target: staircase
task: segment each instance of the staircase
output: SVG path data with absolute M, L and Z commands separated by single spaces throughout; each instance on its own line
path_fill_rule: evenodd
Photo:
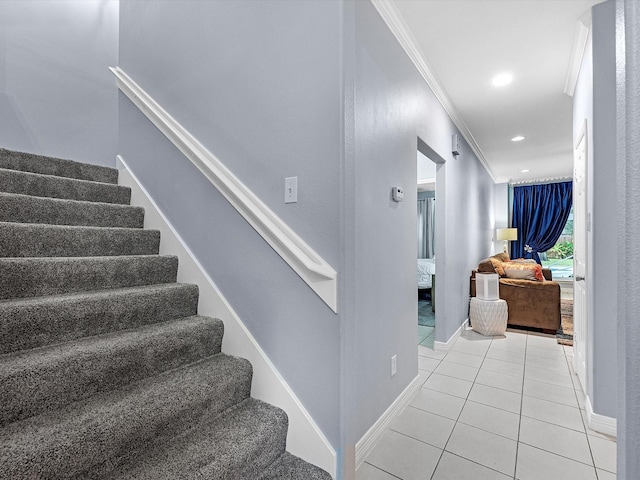
M 252 367 L 248 361 L 220 353 L 224 327 L 220 320 L 197 315 L 198 288 L 194 285 L 176 283 L 178 258 L 159 254 L 160 232 L 143 229 L 144 209 L 129 205 L 130 189 L 117 185 L 118 170 L 0 149 L 0 480 L 73 478 L 92 479 L 331 479 L 327 473 L 286 452 L 287 415 L 281 410 L 250 397 Z

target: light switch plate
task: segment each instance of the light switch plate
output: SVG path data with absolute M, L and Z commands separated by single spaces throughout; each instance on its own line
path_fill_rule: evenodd
M 297 203 L 297 177 L 286 177 L 285 180 L 285 203 Z

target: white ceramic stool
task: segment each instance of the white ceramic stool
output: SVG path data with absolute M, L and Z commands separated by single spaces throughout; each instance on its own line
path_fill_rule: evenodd
M 473 330 L 483 335 L 488 336 L 504 335 L 507 325 L 508 315 L 507 304 L 505 300 L 482 300 L 472 296 L 470 306 L 470 319 Z

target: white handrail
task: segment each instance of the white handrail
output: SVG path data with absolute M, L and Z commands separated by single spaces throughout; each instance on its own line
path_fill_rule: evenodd
M 200 171 L 220 192 L 263 238 L 320 297 L 333 311 L 337 312 L 337 272 L 245 185 L 216 157 L 180 124 L 119 67 L 110 68 L 111 72 L 115 75 L 117 86 L 149 119 Z

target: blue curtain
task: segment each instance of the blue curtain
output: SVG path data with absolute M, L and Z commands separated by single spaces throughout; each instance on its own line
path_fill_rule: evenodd
M 512 227 L 518 228 L 518 240 L 511 242 L 511 258 L 532 258 L 540 264 L 539 252 L 545 252 L 554 246 L 562 232 L 569 216 L 572 205 L 572 182 L 561 182 L 548 184 L 513 187 L 513 210 Z

